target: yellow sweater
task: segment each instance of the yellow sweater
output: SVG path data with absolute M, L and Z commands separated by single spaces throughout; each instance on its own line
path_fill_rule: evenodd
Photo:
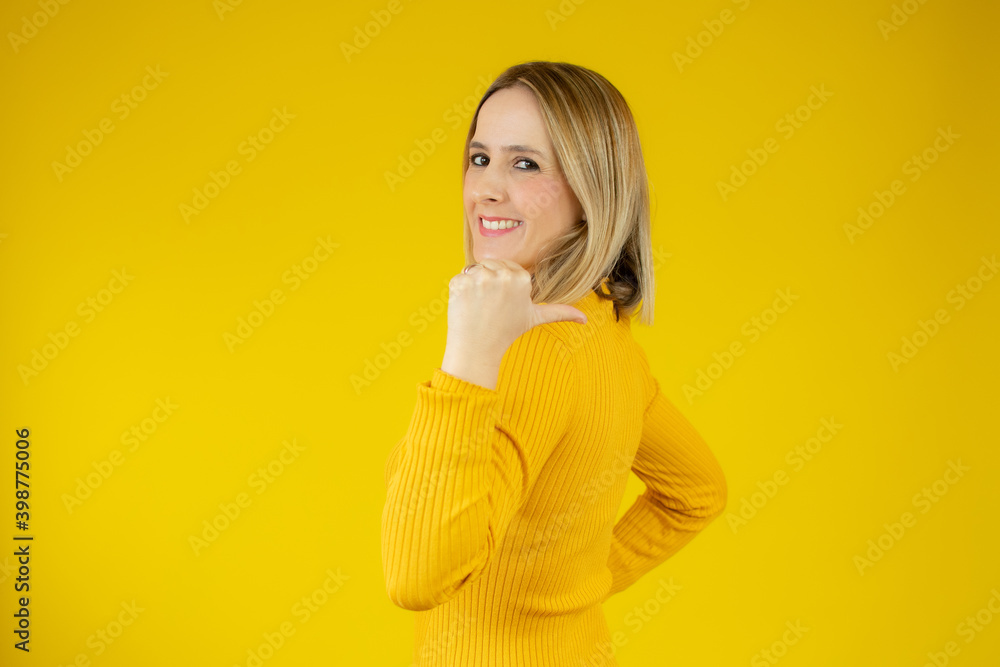
M 387 495 L 382 517 L 382 561 L 388 596 L 395 605 L 415 611 L 416 667 L 578 667 L 582 665 L 618 665 L 611 654 L 611 637 L 600 603 L 627 587 L 682 548 L 725 509 L 727 485 L 719 463 L 693 427 L 659 389 L 642 348 L 634 341 L 627 316 L 616 323 L 612 303 L 591 292 L 573 305 L 587 314 L 588 323 L 560 322 L 539 325 L 520 336 L 504 354 L 495 391 L 434 369 L 429 380 L 418 383 L 416 405 L 406 434 L 393 448 L 385 468 Z M 644 482 L 646 489 L 616 524 L 629 469 Z

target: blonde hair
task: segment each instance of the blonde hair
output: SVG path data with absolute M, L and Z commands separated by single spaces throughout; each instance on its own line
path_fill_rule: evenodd
M 485 92 L 471 121 L 463 157 L 463 182 L 469 166 L 469 145 L 475 134 L 479 112 L 486 100 L 497 90 L 520 85 L 532 91 L 538 103 L 561 170 L 584 210 L 585 219 L 546 246 L 534 268 L 531 297 L 534 303 L 574 303 L 590 290 L 614 302 L 616 321 L 624 311 L 630 318 L 638 312 L 641 322 L 650 326 L 653 322 L 655 279 L 653 272 L 648 181 L 637 128 L 630 109 L 620 92 L 602 75 L 580 66 L 559 62 L 533 61 L 514 65 L 502 73 Z M 465 215 L 464 250 L 467 265 L 475 262 L 469 221 Z M 606 277 L 607 295 L 600 288 Z

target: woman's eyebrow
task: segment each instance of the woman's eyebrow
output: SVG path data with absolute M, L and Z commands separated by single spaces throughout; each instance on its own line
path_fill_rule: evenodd
M 509 152 L 532 153 L 544 157 L 545 153 L 524 145 L 510 145 L 502 147 L 502 151 Z M 488 150 L 488 147 L 480 142 L 476 141 L 472 141 L 469 145 L 470 148 L 484 149 Z

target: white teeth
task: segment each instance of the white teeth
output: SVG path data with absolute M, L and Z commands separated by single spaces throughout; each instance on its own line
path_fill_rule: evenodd
M 493 230 L 508 229 L 523 224 L 523 221 L 506 220 L 490 221 L 481 219 L 485 228 Z

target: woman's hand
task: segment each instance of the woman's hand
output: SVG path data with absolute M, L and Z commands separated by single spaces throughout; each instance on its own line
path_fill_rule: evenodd
M 535 304 L 531 302 L 531 275 L 514 261 L 498 259 L 485 259 L 466 274 L 461 273 L 454 276 L 449 283 L 448 328 L 445 358 L 440 369 L 450 374 L 491 389 L 495 388 L 500 364 L 504 353 L 517 338 L 537 325 L 559 321 L 574 321 L 585 325 L 587 319 L 583 312 L 567 304 Z

